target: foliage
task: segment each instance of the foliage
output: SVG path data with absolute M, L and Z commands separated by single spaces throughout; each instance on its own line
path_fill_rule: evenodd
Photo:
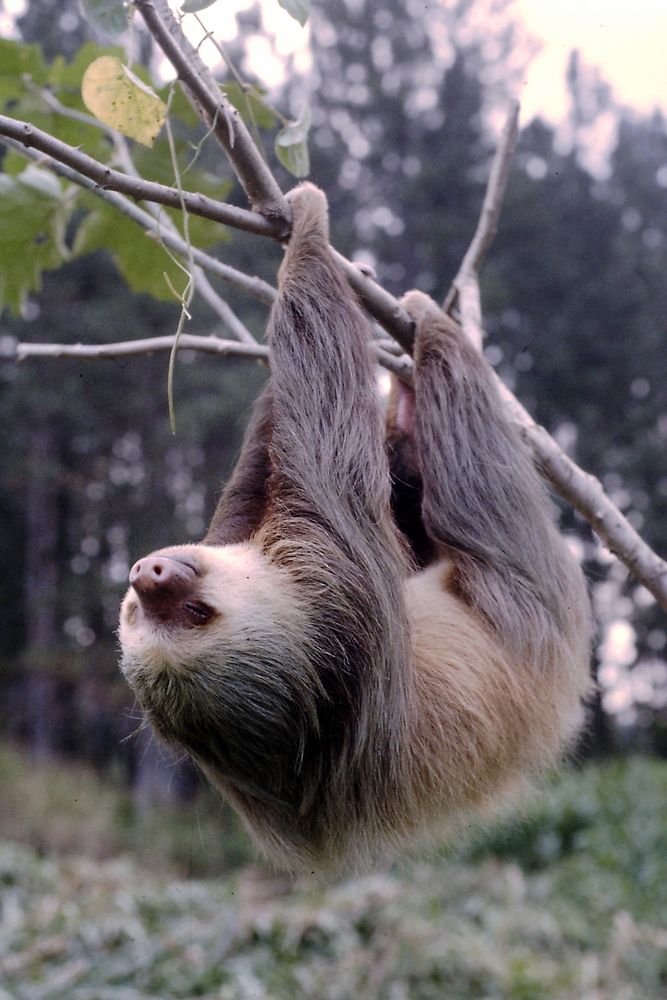
M 82 0 L 82 7 L 86 17 L 90 24 L 106 35 L 115 36 L 122 34 L 127 29 L 129 14 L 129 0 Z
M 228 184 L 211 191 L 211 181 L 194 164 L 212 135 L 197 119 L 193 124 L 193 111 L 177 86 L 169 87 L 168 103 L 150 87 L 147 67 L 126 65 L 129 60 L 122 48 L 108 49 L 89 43 L 82 45 L 69 63 L 59 55 L 48 63 L 40 46 L 0 38 L 0 111 L 44 130 L 48 135 L 77 148 L 101 163 L 128 170 L 129 148 L 118 161 L 119 140 L 123 137 L 152 148 L 168 117 L 172 129 L 186 135 L 189 149 L 179 151 L 180 168 L 165 151 L 164 142 L 144 164 L 143 177 L 150 178 L 170 165 L 166 183 L 180 187 L 179 174 L 187 172 L 188 189 L 224 197 Z M 28 293 L 38 290 L 42 271 L 60 266 L 71 253 L 88 253 L 97 243 L 86 240 L 85 213 L 92 211 L 90 199 L 80 196 L 76 185 L 65 184 L 62 191 L 61 208 L 70 227 L 71 249 L 48 232 L 39 234 L 45 250 L 35 255 L 26 280 L 22 281 L 6 244 L 0 243 L 0 308 L 7 306 L 18 312 Z M 309 171 L 308 138 L 311 110 L 305 106 L 294 122 L 273 109 L 263 95 L 263 89 L 245 83 L 222 50 L 234 78 L 223 89 L 254 129 L 273 130 L 276 159 L 295 177 L 305 177 Z M 163 269 L 169 272 L 162 288 L 139 267 L 131 245 L 136 242 L 136 227 L 125 224 L 123 236 L 115 235 L 112 251 L 120 270 L 134 289 L 165 298 L 167 289 L 175 284 L 173 260 L 163 253 Z M 123 0 L 86 0 L 81 9 L 92 27 L 106 36 L 122 35 L 132 16 L 132 6 Z M 30 201 L 25 189 L 19 202 L 12 205 L 14 228 L 24 229 L 32 241 L 32 218 L 41 206 Z M 302 26 L 309 17 L 309 0 L 284 0 L 282 5 Z M 224 237 L 220 226 L 208 226 L 209 233 L 215 230 L 217 237 L 200 240 L 191 232 L 192 243 L 202 248 Z M 198 0 L 184 4 L 181 11 L 195 15 L 211 4 Z M 129 173 L 135 173 L 130 160 Z
M 563 774 L 532 802 L 524 815 L 481 832 L 463 850 L 460 858 L 473 861 L 489 856 L 516 861 L 525 871 L 539 871 L 557 867 L 565 881 L 570 879 L 583 899 L 591 890 L 584 858 L 595 858 L 595 864 L 606 868 L 616 881 L 615 893 L 618 899 L 632 900 L 632 911 L 643 918 L 656 880 L 662 878 L 661 867 L 666 862 L 667 832 L 661 805 L 667 790 L 661 783 L 667 773 L 667 764 L 648 760 L 616 758 L 598 766 L 591 766 Z M 597 873 L 591 869 L 590 878 L 594 881 Z
M 276 139 L 275 147 L 278 158 L 285 168 L 295 177 L 302 178 L 308 176 L 310 169 L 307 140 L 311 122 L 310 110 L 306 107 L 295 122 L 282 129 Z
M 17 311 L 28 293 L 40 289 L 42 270 L 61 265 L 68 255 L 64 240 L 65 227 L 69 213 L 60 183 L 53 175 L 33 165 L 28 165 L 17 177 L 0 173 L 0 254 L 5 262 L 0 274 L 0 300 Z
M 589 823 L 561 855 L 533 873 L 515 862 L 488 856 L 475 866 L 460 856 L 415 860 L 395 868 L 327 887 L 304 881 L 292 885 L 254 869 L 244 869 L 222 881 L 178 881 L 149 875 L 127 857 L 99 864 L 83 858 L 41 859 L 29 848 L 4 842 L 0 848 L 0 877 L 5 905 L 0 925 L 0 954 L 5 986 L 17 1000 L 48 1000 L 66 995 L 74 1000 L 140 1000 L 150 997 L 275 1000 L 305 998 L 391 1000 L 478 1000 L 482 997 L 513 1000 L 659 1000 L 667 984 L 667 854 L 658 834 L 667 808 L 667 763 L 639 759 L 572 774 L 554 786 L 551 807 L 556 824 L 560 807 L 576 811 L 587 803 Z
M 118 59 L 112 56 L 101 56 L 89 64 L 82 79 L 81 92 L 86 107 L 103 123 L 118 130 L 124 135 L 150 147 L 164 125 L 167 108 L 158 96 L 148 88 Z
M 19 842 L 32 847 L 40 854 L 50 856 L 82 855 L 96 861 L 128 853 L 142 866 L 182 877 L 218 875 L 251 861 L 252 850 L 234 814 L 203 784 L 194 800 L 184 804 L 146 806 L 138 801 L 117 770 L 102 776 L 85 764 L 36 760 L 8 744 L 0 744 L 0 787 L 2 791 L 3 808 L 0 814 L 0 840 Z
M 136 76 L 122 65 L 123 50 L 85 43 L 69 63 L 59 56 L 47 63 L 39 47 L 0 38 L 0 111 L 27 121 L 106 164 L 113 164 L 116 150 L 109 131 L 84 112 L 91 106 L 99 117 L 155 149 L 136 152 L 135 161 L 145 178 L 173 184 L 173 169 L 165 139 L 153 143 L 154 134 L 162 126 L 165 92 L 159 97 L 146 88 L 147 73 L 139 67 Z M 45 185 L 28 184 L 23 178 L 47 172 L 25 167 L 25 159 L 13 150 L 4 156 L 4 171 L 18 176 L 9 192 L 3 192 L 3 236 L 0 240 L 0 304 L 18 313 L 28 294 L 40 289 L 43 271 L 58 268 L 74 255 L 90 254 L 105 241 L 116 265 L 135 292 L 147 292 L 160 299 L 175 300 L 169 286 L 182 284 L 182 273 L 161 245 L 104 203 L 69 183 L 61 183 L 52 177 L 46 205 Z M 216 177 L 195 163 L 191 140 L 193 111 L 180 94 L 170 104 L 169 116 L 177 133 L 177 155 L 186 167 L 189 188 L 212 197 L 224 198 L 230 187 L 229 177 Z M 197 218 L 191 229 L 192 240 L 200 247 L 211 247 L 227 238 L 220 224 Z

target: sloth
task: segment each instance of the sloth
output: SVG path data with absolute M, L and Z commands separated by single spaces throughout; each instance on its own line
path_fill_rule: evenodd
M 304 183 L 290 194 L 293 224 L 268 325 L 271 377 L 256 405 L 239 456 L 202 543 L 165 547 L 134 564 L 120 616 L 121 668 L 158 736 L 185 750 L 242 817 L 254 841 L 280 869 L 322 871 L 365 868 L 389 853 L 444 834 L 494 808 L 562 754 L 581 728 L 589 685 L 590 614 L 587 592 L 580 568 L 554 525 L 553 508 L 524 444 L 505 415 L 490 367 L 451 320 L 423 292 L 409 292 L 401 303 L 414 322 L 414 388 L 395 384 L 386 421 L 379 400 L 369 344 L 371 328 L 329 249 L 327 200 L 318 188 Z

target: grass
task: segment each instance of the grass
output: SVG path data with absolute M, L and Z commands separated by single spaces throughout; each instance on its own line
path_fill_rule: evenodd
M 203 876 L 228 872 L 251 860 L 254 855 L 237 819 L 218 797 L 206 788 L 202 789 L 195 802 L 172 807 L 138 808 L 130 791 L 118 780 L 102 778 L 90 767 L 57 761 L 34 760 L 11 745 L 0 744 L 0 839 L 27 844 L 44 856 L 83 855 L 96 861 L 127 853 L 149 869 L 166 870 L 182 876 Z
M 0 999 L 22 1000 L 136 1000 L 204 997 L 208 1000 L 506 1000 L 656 1000 L 667 996 L 667 762 L 641 759 L 608 762 L 561 776 L 519 820 L 481 833 L 455 851 L 443 851 L 327 887 L 275 878 L 258 865 L 227 866 L 221 879 L 174 878 L 173 855 L 147 869 L 145 849 L 129 854 L 136 831 L 106 836 L 103 861 L 60 851 L 77 832 L 61 833 L 61 845 L 44 838 L 34 844 L 0 841 Z M 107 788 L 97 817 L 79 816 L 88 830 L 79 843 L 90 843 L 118 813 Z M 68 799 L 65 773 L 59 793 L 41 806 L 43 816 Z M 222 834 L 207 819 L 197 837 L 202 848 Z M 80 773 L 76 781 L 79 803 L 92 805 L 93 787 L 83 792 Z M 30 830 L 37 830 L 37 815 L 32 806 Z M 113 857 L 114 836 L 124 853 Z M 1 809 L 3 833 L 7 835 L 5 808 Z

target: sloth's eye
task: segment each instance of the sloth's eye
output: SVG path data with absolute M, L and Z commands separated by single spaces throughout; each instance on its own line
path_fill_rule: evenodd
M 195 601 L 184 602 L 183 607 L 188 623 L 194 626 L 204 625 L 210 621 L 214 615 L 214 610 L 208 605 L 203 602 Z

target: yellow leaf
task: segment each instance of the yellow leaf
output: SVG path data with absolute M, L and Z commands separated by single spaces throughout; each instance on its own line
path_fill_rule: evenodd
M 164 124 L 167 106 L 159 97 L 114 56 L 103 56 L 93 61 L 85 71 L 82 82 L 82 97 L 88 109 L 102 122 L 116 129 L 124 135 L 150 147 Z

